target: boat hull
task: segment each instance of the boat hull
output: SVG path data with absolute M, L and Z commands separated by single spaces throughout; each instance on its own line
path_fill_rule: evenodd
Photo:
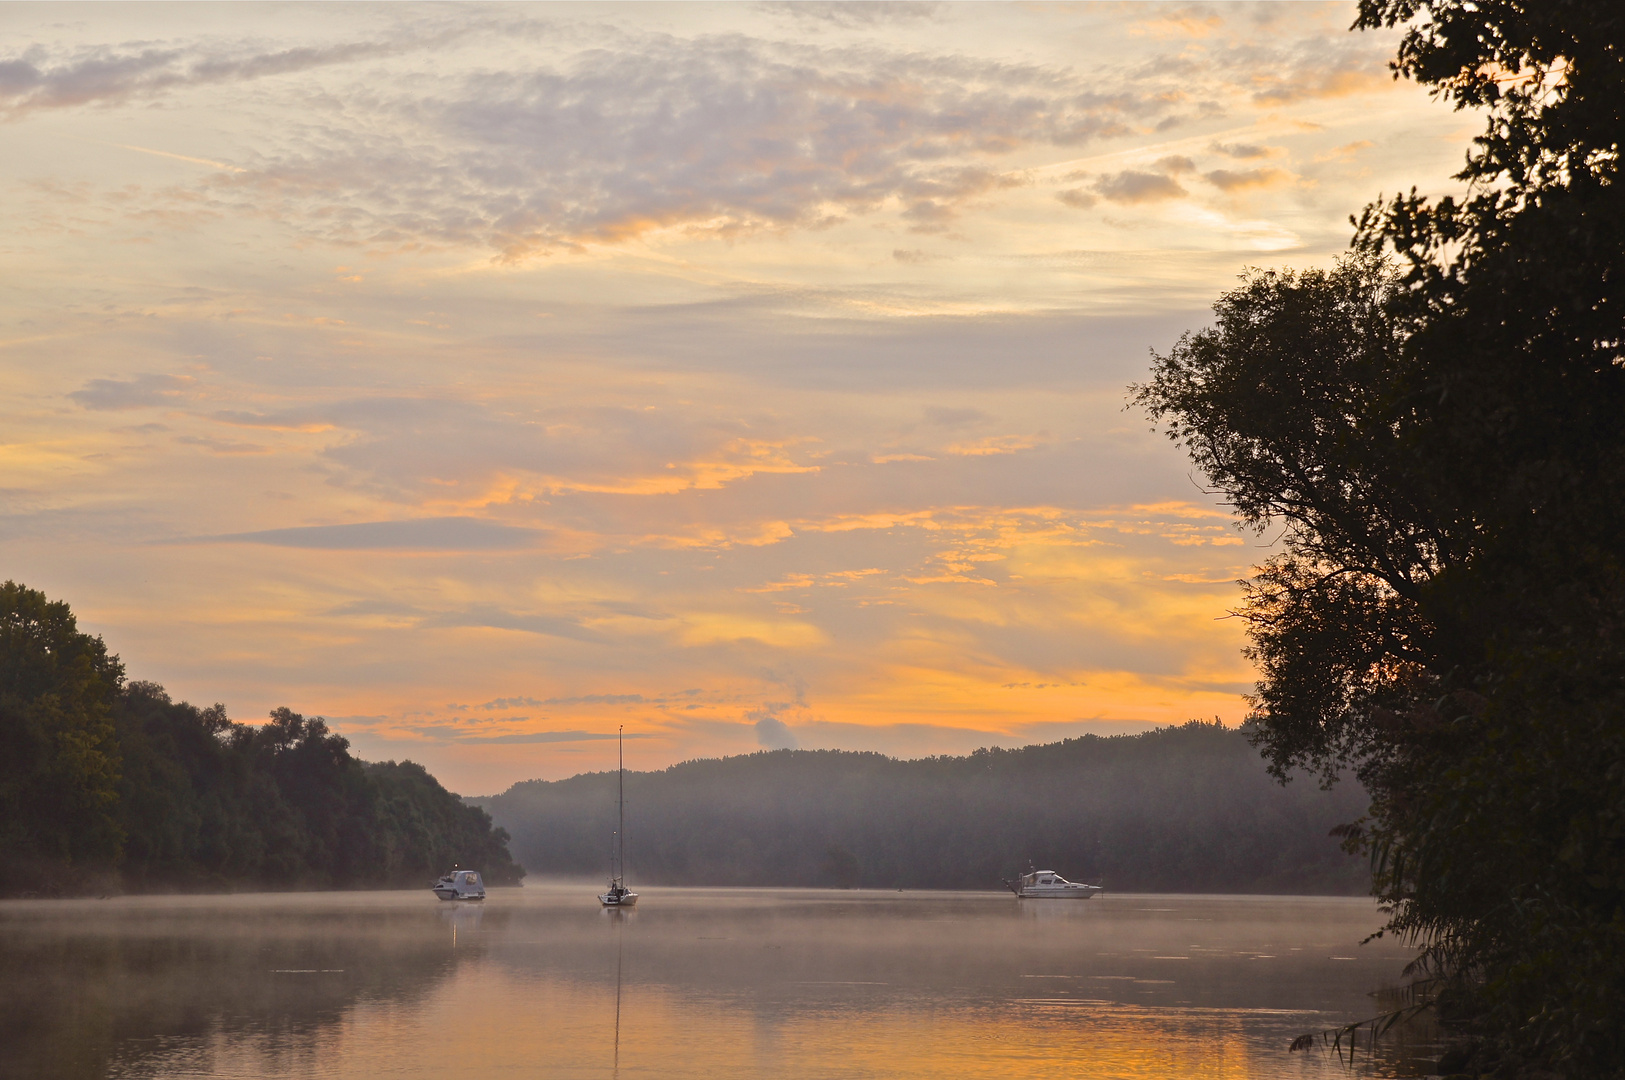
M 1030 869 L 1014 881 L 1004 880 L 1005 886 L 1020 899 L 1086 899 L 1103 890 L 1102 886 L 1069 881 L 1052 870 Z
M 601 894 L 599 898 L 602 905 L 607 908 L 619 908 L 635 906 L 639 894 L 628 892 L 618 896 L 611 894 Z
M 1104 890 L 1097 886 L 1070 884 L 1062 887 L 1050 886 L 1022 887 L 1016 890 L 1016 895 L 1023 899 L 1052 899 L 1085 900 Z

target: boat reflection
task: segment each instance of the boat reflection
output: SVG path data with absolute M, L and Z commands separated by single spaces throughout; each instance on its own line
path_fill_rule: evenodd
M 616 945 L 615 1008 L 612 1066 L 615 1080 L 619 1078 L 620 1052 L 620 1040 L 624 941 L 624 921 L 617 916 L 615 929 Z M 622 909 L 613 909 L 618 913 Z

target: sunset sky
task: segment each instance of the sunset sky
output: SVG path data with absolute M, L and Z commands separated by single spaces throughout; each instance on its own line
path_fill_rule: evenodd
M 616 727 L 625 725 L 629 768 L 786 745 L 934 755 L 1243 713 L 1253 676 L 1228 607 L 1273 538 L 1239 532 L 1180 452 L 1125 406 L 1126 389 L 1249 266 L 1324 266 L 1348 243 L 1349 215 L 1383 193 L 1448 190 L 1477 122 L 1389 75 L 1394 34 L 1351 34 L 1352 4 L 792 4 L 495 6 L 11 5 L 0 8 L 0 416 L 0 574 L 67 601 L 138 677 L 251 722 L 279 704 L 327 717 L 364 758 L 413 758 L 465 795 L 614 765 Z

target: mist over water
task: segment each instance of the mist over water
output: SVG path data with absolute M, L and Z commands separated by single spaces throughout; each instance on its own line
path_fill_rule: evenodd
M 996 1077 L 1074 1072 L 1093 1077 L 1348 1077 L 1335 1056 L 1286 1052 L 1293 1035 L 1371 1016 L 1382 1007 L 1371 994 L 1396 984 L 1410 951 L 1386 939 L 1359 944 L 1382 920 L 1369 899 L 1104 894 L 1088 902 L 1018 901 L 1006 894 L 803 890 L 669 889 L 647 890 L 636 911 L 599 911 L 592 882 L 494 890 L 484 905 L 439 903 L 426 891 L 134 898 L 0 903 L 0 1075 L 38 1077 L 497 1077 Z M 1360 1058 L 1355 1076 L 1415 1076 L 1421 1046 L 1392 1038 Z

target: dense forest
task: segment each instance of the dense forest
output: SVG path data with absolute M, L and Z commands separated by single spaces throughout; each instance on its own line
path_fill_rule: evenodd
M 634 883 L 843 886 L 988 889 L 1033 861 L 1077 880 L 1101 880 L 1113 890 L 1320 893 L 1363 893 L 1370 887 L 1365 863 L 1342 852 L 1328 830 L 1362 816 L 1364 795 L 1355 783 L 1322 790 L 1311 779 L 1282 787 L 1268 775 L 1243 731 L 1195 722 L 1135 736 L 1086 736 L 1050 745 L 903 761 L 868 752 L 781 750 L 687 763 L 626 776 L 628 871 Z M 616 774 L 595 772 L 564 780 L 524 782 L 481 802 L 512 836 L 520 860 L 549 874 L 607 873 L 616 809 Z
M 118 888 L 155 891 L 260 888 L 425 886 L 455 863 L 482 868 L 489 884 L 516 884 L 523 873 L 484 811 L 463 803 L 414 762 L 365 763 L 349 755 L 348 743 L 323 722 L 279 707 L 263 726 L 233 723 L 220 704 L 204 709 L 173 700 L 152 682 L 125 682 L 123 666 L 99 639 L 79 632 L 69 606 L 9 581 L 0 588 L 0 867 L 0 894 L 46 895 Z

